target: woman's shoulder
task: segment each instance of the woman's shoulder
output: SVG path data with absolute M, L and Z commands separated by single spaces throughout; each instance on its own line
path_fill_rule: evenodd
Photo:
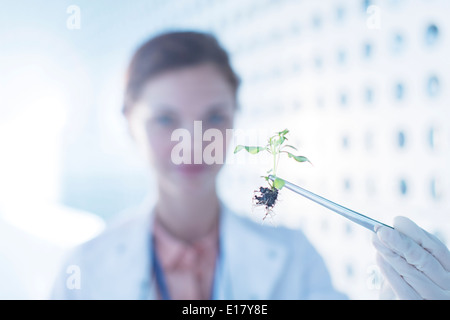
M 61 299 L 109 299 L 138 298 L 141 283 L 146 282 L 148 253 L 149 247 L 148 238 L 149 232 L 147 223 L 150 215 L 133 215 L 117 223 L 113 223 L 107 226 L 104 231 L 94 238 L 78 246 L 68 253 L 60 273 L 55 282 L 52 298 Z M 66 284 L 71 276 L 68 270 L 78 270 L 81 275 L 81 290 L 71 290 Z
M 95 237 L 75 247 L 67 253 L 65 261 L 66 265 L 76 265 L 89 272 L 85 272 L 86 277 L 90 273 L 97 273 L 96 270 L 104 270 L 111 269 L 111 264 L 116 265 L 120 261 L 124 262 L 130 258 L 136 259 L 136 256 L 144 253 L 148 248 L 147 246 L 149 230 L 148 221 L 150 220 L 148 215 L 132 213 L 123 216 L 119 219 L 110 221 L 106 226 L 102 232 Z

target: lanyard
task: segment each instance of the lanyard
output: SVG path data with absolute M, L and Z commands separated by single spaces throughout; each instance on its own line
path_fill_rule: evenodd
M 153 269 L 155 274 L 156 282 L 160 292 L 162 300 L 171 300 L 169 291 L 162 266 L 159 260 L 157 254 L 156 249 L 153 245 L 152 251 Z M 216 295 L 217 276 L 221 274 L 221 267 L 220 263 L 221 263 L 220 255 L 221 249 L 219 245 L 219 254 L 216 260 L 215 271 L 213 278 L 213 282 L 210 299 L 213 300 Z
M 155 274 L 156 282 L 160 292 L 162 300 L 170 300 L 170 297 L 167 284 L 164 276 L 164 272 L 157 256 L 156 250 L 154 247 L 152 251 L 153 255 L 153 267 Z

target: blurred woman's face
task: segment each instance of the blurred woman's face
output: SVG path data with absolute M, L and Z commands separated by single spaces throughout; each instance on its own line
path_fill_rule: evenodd
M 203 192 L 209 190 L 213 190 L 216 177 L 225 159 L 228 142 L 226 138 L 226 129 L 232 129 L 235 109 L 235 95 L 232 87 L 221 72 L 215 65 L 207 63 L 196 66 L 183 68 L 165 72 L 150 79 L 144 88 L 140 98 L 132 108 L 128 116 L 131 131 L 140 147 L 144 151 L 156 172 L 159 185 L 166 190 L 189 192 Z M 199 164 L 199 155 L 203 155 L 206 147 L 209 151 L 209 155 L 213 145 L 216 159 L 224 159 L 213 164 L 206 164 L 203 158 Z M 222 141 L 216 141 L 217 135 L 204 141 L 203 133 L 209 129 L 215 129 Z M 183 139 L 178 135 L 172 135 L 176 129 L 182 129 Z M 184 163 L 179 164 L 179 155 L 183 155 Z

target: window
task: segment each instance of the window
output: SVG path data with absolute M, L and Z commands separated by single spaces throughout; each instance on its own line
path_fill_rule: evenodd
M 348 135 L 344 135 L 342 138 L 341 142 L 343 150 L 344 149 L 349 149 L 350 145 L 350 137 L 349 139 Z
M 342 91 L 339 95 L 339 104 L 342 106 L 347 106 L 348 102 L 348 97 L 347 93 L 343 92 Z
M 336 20 L 340 22 L 344 20 L 346 13 L 346 9 L 342 6 L 338 6 L 335 11 L 336 19 Z
M 406 135 L 404 131 L 399 131 L 397 134 L 397 144 L 399 148 L 404 148 L 406 144 Z
M 427 134 L 427 143 L 430 149 L 434 150 L 438 150 L 442 149 L 444 140 L 443 135 L 441 131 L 438 127 L 432 127 L 428 129 Z
M 401 179 L 399 182 L 399 193 L 403 196 L 407 195 L 408 191 L 408 185 L 406 180 L 405 179 Z
M 350 192 L 352 188 L 352 183 L 350 179 L 349 178 L 345 178 L 343 182 L 343 187 L 345 191 Z
M 313 29 L 319 30 L 322 26 L 322 20 L 321 16 L 317 13 L 313 15 L 312 19 L 312 23 Z
M 404 99 L 405 95 L 405 87 L 403 83 L 400 82 L 396 84 L 394 88 L 394 96 L 396 100 L 400 101 Z
M 364 13 L 366 13 L 367 10 L 369 6 L 370 6 L 374 3 L 373 2 L 372 0 L 363 0 L 362 3 L 362 8 Z
M 393 35 L 392 42 L 392 51 L 394 52 L 398 52 L 402 51 L 405 47 L 405 37 L 400 33 L 396 33 Z
M 431 197 L 435 200 L 437 200 L 441 199 L 442 195 L 442 185 L 441 181 L 437 178 L 432 178 L 430 182 L 430 193 Z
M 425 34 L 425 43 L 429 46 L 435 45 L 439 38 L 439 29 L 436 25 L 432 23 L 427 26 Z
M 364 58 L 368 59 L 372 57 L 373 53 L 373 45 L 371 43 L 367 42 L 363 45 L 363 54 Z
M 440 82 L 437 76 L 433 75 L 428 78 L 426 86 L 426 92 L 428 97 L 432 98 L 438 96 L 440 89 Z
M 318 55 L 314 57 L 314 64 L 316 68 L 317 69 L 321 69 L 323 65 L 323 60 L 321 56 L 319 55 Z
M 339 49 L 337 52 L 337 61 L 339 65 L 342 65 L 346 63 L 347 59 L 347 54 L 345 50 L 343 49 Z
M 372 88 L 366 86 L 364 94 L 364 99 L 367 105 L 368 104 L 372 104 L 374 100 L 374 92 Z

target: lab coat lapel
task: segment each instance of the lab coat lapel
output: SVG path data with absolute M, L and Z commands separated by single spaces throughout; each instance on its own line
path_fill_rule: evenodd
M 279 243 L 275 243 L 270 241 L 269 235 L 264 233 L 264 229 L 269 227 L 260 226 L 243 218 L 239 217 L 224 206 L 223 207 L 221 221 L 221 235 L 222 267 L 222 281 L 218 280 L 219 290 L 217 290 L 217 299 L 271 299 L 277 281 L 282 274 L 287 256 L 287 249 Z
M 271 299 L 277 281 L 282 274 L 287 257 L 287 249 L 279 243 L 271 241 L 270 236 L 264 232 L 266 227 L 260 226 L 244 218 L 238 216 L 222 204 L 220 227 L 220 258 L 216 270 L 214 299 Z M 138 217 L 133 220 L 133 225 L 117 244 L 119 249 L 114 268 L 117 278 L 113 280 L 116 284 L 110 293 L 114 297 L 121 299 L 157 299 L 156 283 L 153 276 L 152 264 L 152 240 L 151 233 L 153 220 L 153 204 L 144 203 L 139 210 Z
M 139 208 L 136 216 L 130 219 L 129 224 L 126 229 L 127 231 L 117 244 L 117 255 L 115 261 L 117 262 L 114 267 L 117 278 L 113 280 L 117 283 L 112 290 L 117 292 L 109 292 L 115 297 L 121 299 L 156 299 L 156 287 L 152 276 L 152 254 L 151 256 L 152 240 L 151 234 L 153 219 L 153 213 L 152 204 L 145 201 Z

